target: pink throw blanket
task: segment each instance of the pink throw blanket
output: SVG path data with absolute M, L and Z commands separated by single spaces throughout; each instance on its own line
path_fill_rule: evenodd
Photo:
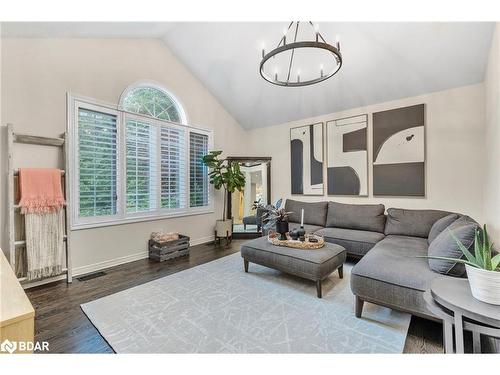
M 20 198 L 21 214 L 32 213 L 46 213 L 59 211 L 64 206 L 65 202 L 62 192 L 61 181 L 61 170 L 57 169 L 41 168 L 20 168 L 19 173 Z

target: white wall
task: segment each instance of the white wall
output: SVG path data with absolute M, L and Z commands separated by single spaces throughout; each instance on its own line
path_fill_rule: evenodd
M 486 102 L 486 176 L 484 187 L 484 203 L 485 221 L 488 227 L 498 250 L 500 247 L 500 23 L 497 23 L 490 52 L 488 66 L 485 80 Z
M 175 58 L 162 41 L 151 39 L 2 39 L 2 75 L 1 79 L 2 109 L 1 124 L 14 123 L 15 131 L 46 136 L 57 136 L 66 130 L 66 92 L 71 92 L 111 103 L 117 103 L 122 92 L 127 86 L 137 81 L 146 79 L 155 81 L 169 89 L 184 105 L 190 123 L 214 130 L 215 148 L 224 150 L 227 155 L 245 154 L 244 131 L 238 124 L 195 77 Z M 161 229 L 181 232 L 191 236 L 194 242 L 208 241 L 213 235 L 213 225 L 221 211 L 220 196 L 217 192 L 216 213 L 210 214 L 77 231 L 73 231 L 73 266 L 80 272 L 92 270 L 92 264 L 108 265 L 117 260 L 132 260 L 145 254 L 147 241 L 151 231 Z M 32 146 L 16 145 L 15 166 L 62 166 L 55 151 Z M 2 170 L 1 191 L 2 218 L 6 216 L 5 203 L 5 165 Z M 1 126 L 1 158 L 5 157 L 5 127 Z M 6 248 L 5 220 L 2 220 L 2 247 Z
M 482 183 L 484 179 L 484 86 L 480 84 L 430 94 L 393 101 L 302 120 L 266 128 L 256 129 L 249 132 L 250 153 L 255 156 L 272 156 L 272 202 L 281 197 L 310 201 L 327 200 L 349 203 L 383 203 L 386 207 L 419 208 L 430 208 L 450 210 L 465 213 L 483 223 Z M 296 126 L 312 124 L 366 113 L 369 115 L 368 132 L 369 176 L 369 197 L 350 197 L 326 196 L 322 197 L 291 195 L 290 178 L 290 152 L 289 129 Z M 372 113 L 379 111 L 418 104 L 426 103 L 426 186 L 427 196 L 423 198 L 382 198 L 372 196 Z M 324 173 L 326 177 L 326 164 Z

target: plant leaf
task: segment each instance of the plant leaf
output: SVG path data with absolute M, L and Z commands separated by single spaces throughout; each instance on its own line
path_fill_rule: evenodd
M 482 249 L 483 245 L 479 234 L 479 230 L 475 230 L 474 248 L 475 256 L 477 263 L 481 265 L 481 267 L 484 267 L 484 262 L 482 254 Z
M 446 257 L 432 256 L 415 256 L 418 258 L 425 258 L 432 259 L 445 260 L 451 262 L 466 264 L 478 268 L 483 268 L 476 264 L 477 263 L 472 262 L 462 259 L 458 259 Z
M 497 268 L 499 267 L 500 263 L 500 254 L 496 254 L 491 260 L 492 268 L 493 271 L 498 269 Z
M 484 225 L 483 232 L 483 253 L 484 269 L 488 270 L 492 270 L 495 268 L 492 268 L 491 255 L 492 244 L 490 244 L 489 237 L 487 231 L 486 225 Z
M 465 256 L 469 262 L 474 263 L 472 264 L 477 264 L 477 262 L 474 256 L 470 252 L 461 242 L 453 233 L 449 228 L 448 230 L 451 236 L 455 241 L 457 244 L 459 248 Z

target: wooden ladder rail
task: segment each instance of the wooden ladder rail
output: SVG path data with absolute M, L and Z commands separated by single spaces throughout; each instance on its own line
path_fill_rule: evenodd
M 64 169 L 61 176 L 64 180 L 66 204 L 64 208 L 65 222 L 65 236 L 66 268 L 63 270 L 66 275 L 66 279 L 68 283 L 72 283 L 71 234 L 69 224 L 69 218 L 70 206 L 68 197 L 69 195 L 69 180 L 68 176 L 69 164 L 68 156 L 69 150 L 67 144 L 67 133 L 65 133 L 59 138 L 53 138 L 14 133 L 13 124 L 7 124 L 8 162 L 8 224 L 9 256 L 9 261 L 14 271 L 16 270 L 16 259 L 15 252 L 21 241 L 15 241 L 15 213 L 20 207 L 15 204 L 14 183 L 14 176 L 18 175 L 18 171 L 14 169 L 13 152 L 15 143 L 45 146 L 62 147 L 64 162 Z M 50 281 L 58 276 L 44 279 Z M 26 277 L 21 277 L 19 281 L 25 281 Z

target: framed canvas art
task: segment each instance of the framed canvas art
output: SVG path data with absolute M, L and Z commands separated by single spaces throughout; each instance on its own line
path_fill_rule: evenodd
M 290 130 L 291 170 L 291 193 L 301 195 L 324 195 L 323 169 L 323 158 L 324 154 L 323 141 L 323 123 L 317 123 L 315 124 L 292 128 Z
M 425 109 L 424 104 L 417 105 L 379 112 L 373 114 L 373 192 L 375 196 L 412 196 L 421 197 L 425 196 Z
M 368 165 L 367 136 L 368 116 L 365 114 L 357 116 L 335 120 L 327 122 L 327 195 L 368 196 Z

